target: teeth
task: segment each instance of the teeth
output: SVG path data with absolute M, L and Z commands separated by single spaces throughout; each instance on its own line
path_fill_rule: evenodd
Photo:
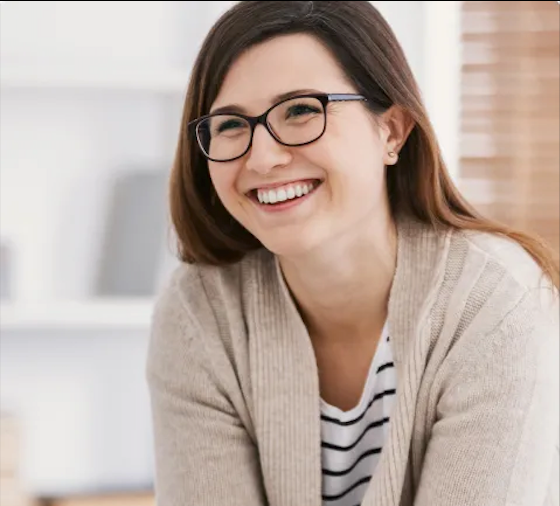
M 265 204 L 274 204 L 278 202 L 283 202 L 287 200 L 290 200 L 304 196 L 313 190 L 316 185 L 312 183 L 305 184 L 299 183 L 299 184 L 283 187 L 279 189 L 261 190 L 260 188 L 257 192 L 257 196 L 260 203 Z

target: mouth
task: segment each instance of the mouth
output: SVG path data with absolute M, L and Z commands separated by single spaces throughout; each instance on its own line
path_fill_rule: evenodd
M 260 208 L 266 211 L 278 211 L 287 209 L 296 206 L 309 198 L 322 184 L 324 180 L 316 179 L 308 179 L 290 183 L 272 188 L 257 188 L 248 192 L 247 196 Z

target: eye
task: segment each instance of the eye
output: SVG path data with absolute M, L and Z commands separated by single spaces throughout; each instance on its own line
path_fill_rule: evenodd
M 286 118 L 299 117 L 310 114 L 316 114 L 322 112 L 317 108 L 308 104 L 297 104 L 289 107 L 286 112 Z
M 239 119 L 234 119 L 232 118 L 227 120 L 223 121 L 217 125 L 216 132 L 218 133 L 222 133 L 228 131 L 230 131 L 241 128 L 244 126 L 244 122 Z

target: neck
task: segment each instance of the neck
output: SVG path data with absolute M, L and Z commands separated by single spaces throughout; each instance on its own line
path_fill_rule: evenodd
M 380 332 L 387 317 L 389 295 L 396 266 L 397 236 L 394 223 L 388 219 L 383 227 L 377 223 L 364 229 L 354 230 L 337 239 L 327 246 L 323 245 L 321 249 L 297 258 L 280 258 L 280 264 L 286 281 L 311 335 L 315 339 L 332 340 L 345 340 L 349 334 L 358 338 L 369 339 L 372 332 Z

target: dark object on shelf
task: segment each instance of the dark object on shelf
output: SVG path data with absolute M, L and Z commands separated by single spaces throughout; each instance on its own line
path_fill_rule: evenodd
M 0 300 L 9 300 L 12 296 L 12 271 L 13 265 L 12 250 L 7 243 L 0 243 Z
M 96 295 L 107 296 L 142 297 L 153 295 L 157 284 L 162 252 L 166 231 L 166 191 L 167 173 L 162 170 L 138 170 L 126 173 L 116 181 L 109 211 L 105 237 L 100 264 L 99 276 L 96 288 Z

